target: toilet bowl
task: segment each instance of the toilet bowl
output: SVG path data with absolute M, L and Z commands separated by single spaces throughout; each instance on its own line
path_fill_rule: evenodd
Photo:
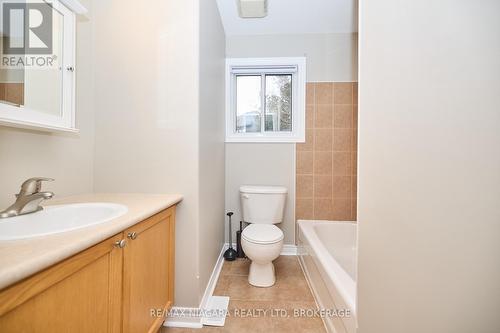
M 282 230 L 271 224 L 252 224 L 243 230 L 241 243 L 245 253 L 251 261 L 249 272 L 248 280 L 251 285 L 259 287 L 270 287 L 276 282 L 275 271 L 272 261 L 276 259 L 280 254 L 283 247 L 283 240 L 284 236 Z
M 276 280 L 274 266 L 272 261 L 279 256 L 283 247 L 283 240 L 284 236 L 282 230 L 275 225 L 283 222 L 283 217 L 287 191 L 286 187 L 274 186 L 242 186 L 240 189 L 240 195 L 243 220 L 249 224 L 242 232 L 241 242 L 243 250 L 251 261 L 249 272 L 248 280 L 250 284 L 259 287 L 268 287 L 273 286 Z

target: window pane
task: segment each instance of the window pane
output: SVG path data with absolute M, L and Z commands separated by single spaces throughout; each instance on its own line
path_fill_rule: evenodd
M 276 131 L 280 132 L 285 131 L 292 131 L 292 75 L 266 75 L 266 99 L 265 122 L 265 131 Z
M 237 117 L 236 132 L 241 133 L 252 133 L 261 131 L 262 102 L 261 97 L 261 76 L 252 76 L 238 75 L 236 78 L 236 113 Z

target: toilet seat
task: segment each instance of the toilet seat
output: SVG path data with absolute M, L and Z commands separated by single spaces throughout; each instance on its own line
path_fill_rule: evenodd
M 247 241 L 251 243 L 258 244 L 272 244 L 277 243 L 283 240 L 284 235 L 281 229 L 276 226 L 272 224 L 251 224 L 245 228 L 242 233 L 242 238 Z

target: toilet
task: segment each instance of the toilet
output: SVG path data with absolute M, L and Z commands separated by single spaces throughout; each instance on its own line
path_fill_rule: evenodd
M 272 261 L 279 256 L 283 247 L 283 240 L 284 236 L 282 230 L 275 225 L 283 221 L 283 217 L 287 193 L 287 188 L 278 186 L 240 186 L 240 195 L 243 220 L 250 224 L 242 231 L 241 241 L 242 247 L 246 255 L 251 261 L 249 272 L 248 280 L 251 285 L 259 287 L 269 287 L 275 284 L 275 270 Z

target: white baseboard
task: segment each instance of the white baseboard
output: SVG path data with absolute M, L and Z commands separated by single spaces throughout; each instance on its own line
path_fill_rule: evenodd
M 297 246 L 292 244 L 284 244 L 282 251 L 280 254 L 280 255 L 285 256 L 293 255 L 297 255 Z M 229 243 L 225 243 L 224 246 L 225 250 L 226 249 L 229 247 Z M 236 249 L 236 243 L 233 243 L 233 248 Z
M 286 256 L 297 255 L 297 246 L 292 244 L 285 244 L 283 247 L 281 254 L 282 256 Z
M 164 326 L 168 327 L 191 328 L 203 328 L 203 318 L 201 314 L 201 310 L 206 308 L 207 304 L 215 289 L 224 261 L 223 255 L 225 251 L 229 246 L 229 243 L 225 243 L 220 252 L 202 299 L 198 308 L 174 307 L 170 310 L 170 314 L 164 322 Z M 281 253 L 281 255 L 297 255 L 297 246 L 292 244 L 285 244 Z M 232 248 L 236 248 L 236 244 L 234 243 Z
M 164 322 L 163 326 L 167 327 L 190 328 L 203 328 L 202 321 L 201 323 L 202 318 L 199 314 L 199 308 L 174 307 L 170 310 L 169 315 Z
M 169 315 L 165 321 L 163 326 L 169 327 L 192 328 L 202 328 L 203 326 L 202 322 L 203 318 L 201 314 L 201 309 L 205 309 L 211 296 L 212 296 L 224 263 L 223 255 L 229 244 L 224 244 L 220 252 L 206 288 L 199 307 L 197 308 L 173 307 L 170 311 Z
M 226 244 L 224 244 L 220 252 L 217 260 L 213 270 L 206 288 L 202 299 L 200 303 L 200 308 L 205 309 L 211 296 L 212 296 L 219 278 L 224 262 L 224 258 L 223 255 L 226 249 L 228 248 Z

